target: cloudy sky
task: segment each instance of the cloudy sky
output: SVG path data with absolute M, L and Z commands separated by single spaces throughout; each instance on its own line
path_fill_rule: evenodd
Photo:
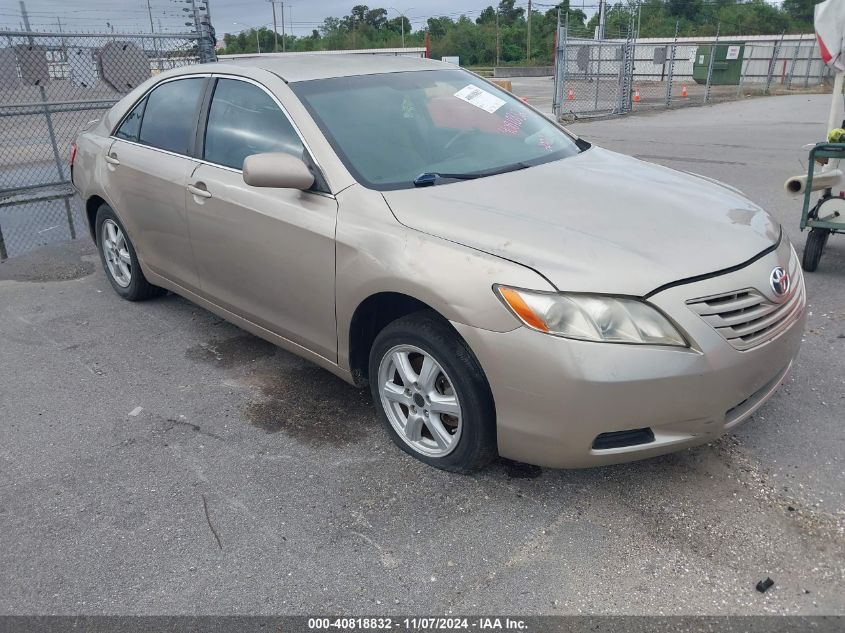
M 60 19 L 64 31 L 106 31 L 111 24 L 117 31 L 132 32 L 149 32 L 150 26 L 146 0 L 25 0 L 32 27 L 38 30 L 55 30 Z M 426 18 L 436 15 L 459 17 L 462 13 L 474 18 L 486 6 L 496 4 L 499 0 L 389 0 L 382 2 L 359 0 L 285 0 L 285 20 L 288 32 L 292 27 L 294 35 L 306 35 L 319 26 L 326 17 L 347 15 L 354 4 L 366 4 L 371 7 L 396 7 L 388 11 L 391 17 L 397 15 L 397 10 L 405 13 L 416 30 L 424 25 Z M 212 19 L 218 34 L 243 30 L 244 26 L 272 26 L 272 10 L 269 0 L 210 0 Z M 190 0 L 149 0 L 156 30 L 176 31 L 184 29 L 185 15 L 184 8 L 190 7 Z M 0 28 L 20 29 L 21 18 L 18 0 L 0 0 Z M 538 0 L 537 5 L 553 5 L 555 0 Z M 277 19 L 281 24 L 281 11 L 276 0 Z M 527 6 L 527 0 L 517 0 L 517 6 Z M 594 0 L 587 0 L 586 5 L 594 4 Z M 575 0 L 574 5 L 581 4 Z

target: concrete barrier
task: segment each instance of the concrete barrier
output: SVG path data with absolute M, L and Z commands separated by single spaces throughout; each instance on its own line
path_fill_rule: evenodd
M 533 66 L 531 67 L 495 67 L 493 70 L 493 76 L 497 78 L 520 77 L 533 77 L 554 76 L 554 66 Z

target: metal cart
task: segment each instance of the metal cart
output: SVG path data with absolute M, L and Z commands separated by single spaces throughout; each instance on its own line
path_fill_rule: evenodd
M 816 270 L 830 235 L 839 232 L 845 232 L 845 192 L 833 195 L 832 188 L 825 188 L 816 203 L 811 208 L 811 196 L 815 169 L 818 164 L 817 159 L 845 159 L 845 143 L 819 143 L 810 150 L 808 170 L 800 227 L 802 231 L 806 228 L 810 228 L 805 244 L 802 266 L 805 271 L 812 272 Z

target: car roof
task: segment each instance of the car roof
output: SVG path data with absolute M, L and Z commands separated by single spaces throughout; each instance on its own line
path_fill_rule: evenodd
M 273 73 L 290 83 L 317 79 L 386 73 L 433 70 L 448 68 L 455 69 L 455 65 L 435 60 L 394 55 L 362 54 L 264 54 L 244 57 L 220 59 L 227 67 L 236 66 L 262 69 Z M 183 67 L 184 72 L 197 72 L 199 67 Z M 212 70 L 216 65 L 204 65 L 203 70 Z

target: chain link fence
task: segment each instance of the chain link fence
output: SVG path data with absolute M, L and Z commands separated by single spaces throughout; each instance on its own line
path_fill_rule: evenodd
M 70 145 L 79 131 L 99 117 L 127 93 L 152 76 L 175 67 L 215 60 L 209 37 L 195 34 L 109 34 L 0 31 L 0 261 L 49 242 L 85 235 L 87 227 L 80 203 L 73 194 L 68 163 Z
M 554 112 L 559 117 L 571 119 L 583 117 L 623 114 L 637 110 L 701 105 L 751 96 L 820 89 L 830 81 L 829 69 L 821 61 L 815 39 L 812 35 L 796 36 L 777 36 L 771 39 L 732 37 L 728 38 L 634 39 L 593 40 L 568 36 L 566 26 L 561 26 L 558 35 L 555 65 Z

